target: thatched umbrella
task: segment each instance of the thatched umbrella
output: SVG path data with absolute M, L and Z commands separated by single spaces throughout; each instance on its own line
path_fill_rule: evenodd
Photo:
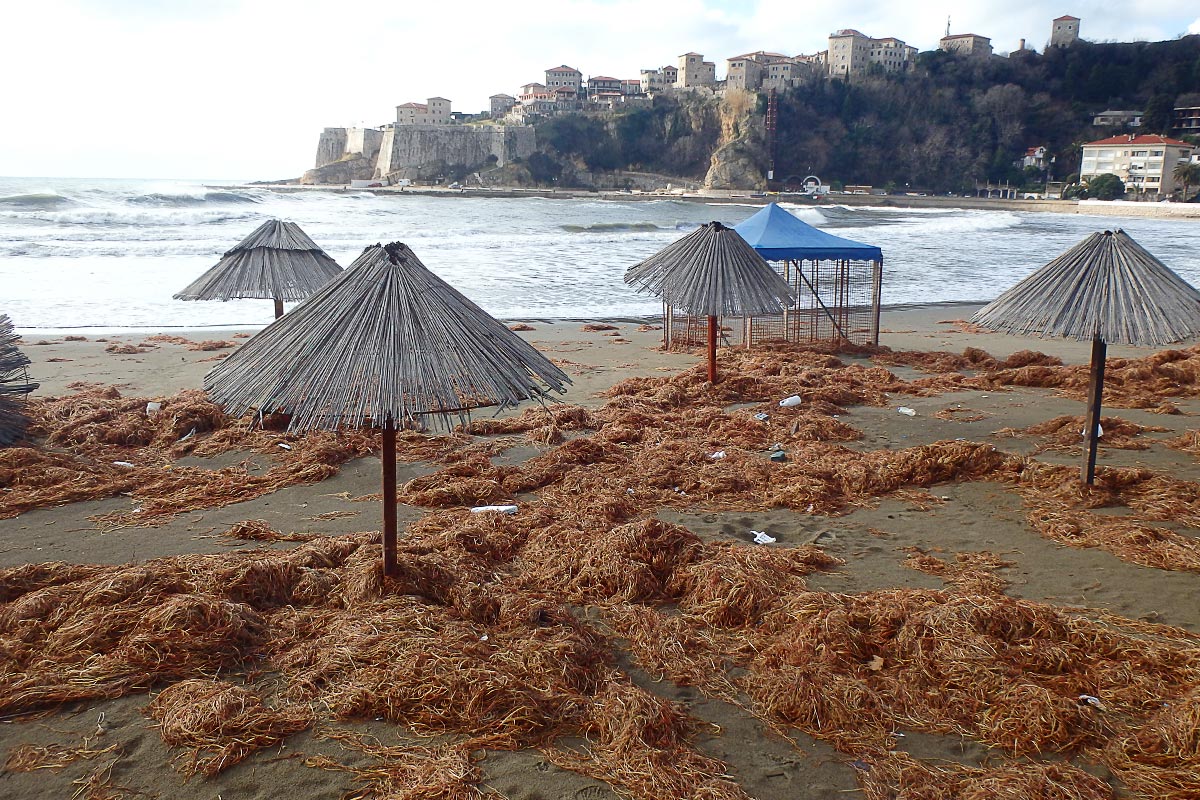
M 15 345 L 19 338 L 15 333 L 11 321 L 7 315 L 0 314 L 0 446 L 7 446 L 13 444 L 23 435 L 27 421 L 16 398 L 37 389 L 38 384 L 29 381 L 25 367 L 31 362 Z
M 708 378 L 712 383 L 716 380 L 716 361 L 717 317 L 730 314 L 754 315 L 776 313 L 791 303 L 791 293 L 787 284 L 755 250 L 733 229 L 715 221 L 704 225 L 627 270 L 624 277 L 626 283 L 658 295 L 671 307 L 679 308 L 694 316 L 708 316 Z
M 183 300 L 227 300 L 245 298 L 274 299 L 276 319 L 283 315 L 283 302 L 305 300 L 341 272 L 340 266 L 309 238 L 295 223 L 269 219 L 232 249 L 225 253 L 219 262 L 173 298 Z
M 397 427 L 450 427 L 469 418 L 469 409 L 488 406 L 509 407 L 526 400 L 545 398 L 550 390 L 563 393 L 570 379 L 534 348 L 427 269 L 405 244 L 369 246 L 349 268 L 286 316 L 269 325 L 206 375 L 205 389 L 232 414 L 241 415 L 252 409 L 291 414 L 291 429 L 381 428 L 383 432 L 384 574 L 396 574 L 396 506 L 395 435 Z
M 1087 439 L 1087 459 L 1081 475 L 1084 482 L 1091 485 L 1094 480 L 1107 342 L 1152 347 L 1182 340 L 1200 333 L 1200 293 L 1121 230 L 1093 234 L 1008 290 L 974 315 L 972 321 L 986 328 L 1012 334 L 1092 340 L 1090 387 L 1084 433 Z

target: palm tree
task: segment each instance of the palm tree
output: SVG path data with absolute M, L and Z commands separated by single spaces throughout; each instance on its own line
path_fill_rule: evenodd
M 1172 174 L 1175 180 L 1183 184 L 1182 195 L 1182 199 L 1186 202 L 1188 198 L 1190 188 L 1194 185 L 1200 185 L 1200 163 L 1190 162 L 1192 163 L 1181 163 L 1175 166 Z

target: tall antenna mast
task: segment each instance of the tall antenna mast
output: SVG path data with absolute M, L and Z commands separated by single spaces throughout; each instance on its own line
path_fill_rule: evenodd
M 948 14 L 947 20 L 945 37 L 950 37 L 951 23 L 951 18 Z
M 777 122 L 777 102 L 775 89 L 771 88 L 768 93 L 768 102 L 765 123 L 768 164 L 767 178 L 769 187 L 775 176 L 775 167 L 777 142 L 776 138 Z

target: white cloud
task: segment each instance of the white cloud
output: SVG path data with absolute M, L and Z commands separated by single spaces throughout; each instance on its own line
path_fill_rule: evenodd
M 0 50 L 0 69 L 6 76 L 6 124 L 0 128 L 0 174 L 100 176 L 274 178 L 297 175 L 310 164 L 321 127 L 389 121 L 398 103 L 439 95 L 449 97 L 457 110 L 478 111 L 496 91 L 513 93 L 521 83 L 541 79 L 544 69 L 566 62 L 587 74 L 636 78 L 640 69 L 674 62 L 679 53 L 694 50 L 717 62 L 720 75 L 727 57 L 754 49 L 807 54 L 824 48 L 829 32 L 851 26 L 874 36 L 896 36 L 921 49 L 934 48 L 951 14 L 953 31 L 990 35 L 998 52 L 1014 50 L 1020 37 L 1039 50 L 1049 35 L 1050 19 L 1072 9 L 1040 0 L 1018 7 L 996 0 L 968 4 L 851 0 L 836 4 L 799 3 L 794 0 L 674 0 L 665 4 L 638 0 L 462 0 L 414 3 L 362 0 L 344 6 L 307 0 L 211 0 L 205 3 L 163 3 L 156 0 L 43 0 L 6 9 L 7 46 Z M 1095 40 L 1164 39 L 1200 29 L 1191 0 L 1136 0 L 1132 3 L 1076 0 L 1084 37 Z

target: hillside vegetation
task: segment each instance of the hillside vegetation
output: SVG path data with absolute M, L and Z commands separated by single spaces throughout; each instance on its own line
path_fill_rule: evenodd
M 921 53 L 915 70 L 901 74 L 872 73 L 849 82 L 822 77 L 778 95 L 776 176 L 781 179 L 817 174 L 827 181 L 939 191 L 964 191 L 983 181 L 1020 183 L 1035 177 L 1012 165 L 1031 147 L 1045 145 L 1056 160 L 1049 173 L 1036 179 L 1068 179 L 1079 170 L 1080 144 L 1126 131 L 1092 126 L 1092 116 L 1106 109 L 1133 109 L 1146 112 L 1141 133 L 1167 133 L 1173 106 L 1200 104 L 1200 35 L 1159 43 L 1075 43 L 1072 47 L 978 60 L 938 51 Z M 682 94 L 657 97 L 651 107 L 610 115 L 570 115 L 548 119 L 538 126 L 539 153 L 527 164 L 536 181 L 584 185 L 606 171 L 629 170 L 662 173 L 722 185 L 761 186 L 768 159 L 763 142 L 764 95 L 747 101 L 733 93 L 725 100 Z

